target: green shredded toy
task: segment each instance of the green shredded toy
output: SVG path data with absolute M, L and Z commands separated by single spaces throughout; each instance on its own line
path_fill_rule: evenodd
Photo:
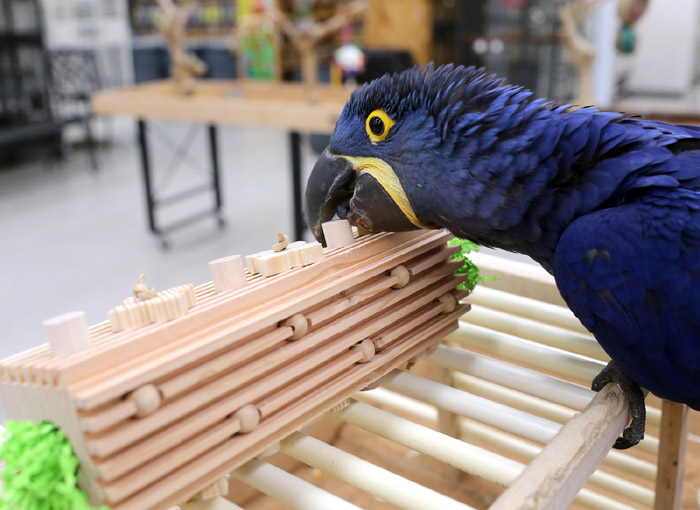
M 2 474 L 2 492 L 0 496 L 0 510 L 90 510 L 85 494 L 78 488 L 78 461 L 65 434 L 52 423 L 36 423 L 29 421 L 9 421 L 5 424 L 6 430 L 0 449 L 0 458 L 5 464 Z M 99 510 L 109 510 L 106 506 Z
M 470 253 L 479 251 L 479 245 L 467 240 L 456 238 L 448 241 L 448 245 L 458 245 L 462 247 L 461 251 L 452 256 L 452 259 L 464 261 L 464 265 L 455 271 L 456 274 L 467 273 L 467 281 L 459 285 L 457 289 L 468 289 L 471 293 L 478 284 L 486 281 L 498 279 L 495 276 L 487 277 L 480 276 L 479 268 L 466 256 Z

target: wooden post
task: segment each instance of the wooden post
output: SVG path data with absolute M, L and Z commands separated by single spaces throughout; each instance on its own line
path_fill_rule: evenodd
M 460 439 L 460 417 L 455 413 L 438 407 L 438 430 L 444 434 L 448 435 L 453 438 Z M 436 364 L 431 363 L 432 378 L 438 382 L 445 384 L 449 386 L 453 386 L 453 376 L 452 371 Z M 462 473 L 459 469 L 448 464 L 443 464 L 442 471 L 449 484 L 454 487 L 458 482 L 462 475 Z
M 242 258 L 239 254 L 221 258 L 209 262 L 209 268 L 217 294 L 229 291 L 241 289 L 247 285 L 247 281 L 245 276 Z
M 66 354 L 71 354 L 82 350 L 90 346 L 89 335 L 85 319 L 84 312 L 71 312 L 57 316 L 47 320 L 43 323 L 48 339 L 52 355 L 55 356 Z
M 656 496 L 654 510 L 681 510 L 683 499 L 683 486 L 685 470 L 685 460 L 688 418 L 688 409 L 686 405 L 673 402 L 663 399 L 657 476 L 656 483 Z

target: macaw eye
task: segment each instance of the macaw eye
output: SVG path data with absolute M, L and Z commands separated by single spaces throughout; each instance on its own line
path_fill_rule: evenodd
M 366 123 L 366 130 L 368 135 L 373 143 L 384 140 L 387 136 L 390 129 L 394 124 L 394 121 L 389 118 L 389 117 L 383 110 L 377 109 L 372 112 L 367 118 Z

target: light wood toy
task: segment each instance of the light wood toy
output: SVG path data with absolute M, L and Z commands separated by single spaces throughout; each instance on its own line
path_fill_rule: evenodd
M 374 234 L 348 240 L 351 244 L 325 249 L 321 260 L 268 277 L 243 272 L 241 257 L 229 257 L 210 262 L 213 281 L 194 288 L 196 303 L 182 317 L 115 333 L 109 321 L 87 328 L 82 314 L 70 314 L 46 322 L 49 343 L 0 361 L 0 394 L 9 420 L 52 421 L 66 433 L 80 462 L 80 485 L 92 505 L 105 504 L 113 510 L 165 509 L 198 498 L 212 497 L 226 492 L 226 475 L 357 392 L 429 349 L 458 327 L 458 319 L 469 307 L 458 302 L 468 292 L 455 289 L 466 277 L 453 273 L 462 263 L 450 258 L 459 248 L 445 244 L 452 236 L 443 230 Z M 348 229 L 343 221 L 329 227 Z
M 177 85 L 179 91 L 183 94 L 190 94 L 194 92 L 195 84 L 195 77 L 203 75 L 207 69 L 206 64 L 186 49 L 186 35 L 185 30 L 188 16 L 192 9 L 195 0 L 179 0 L 178 4 L 172 0 L 158 0 L 161 10 L 161 16 L 158 22 L 159 29 L 167 41 L 171 62 L 171 73 Z

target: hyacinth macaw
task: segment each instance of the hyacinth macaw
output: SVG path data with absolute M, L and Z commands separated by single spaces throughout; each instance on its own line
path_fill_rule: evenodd
M 639 385 L 659 396 L 700 409 L 700 127 L 677 126 L 589 107 L 580 108 L 535 98 L 532 93 L 472 67 L 431 65 L 380 78 L 353 92 L 338 121 L 330 143 L 311 173 L 306 192 L 307 221 L 317 238 L 322 239 L 321 223 L 337 215 L 371 231 L 399 231 L 418 228 L 447 228 L 457 236 L 482 244 L 528 255 L 554 276 L 561 295 L 586 328 L 592 332 L 613 361 L 592 382 L 597 391 L 609 382 L 619 382 L 631 404 L 632 421 L 615 446 L 623 449 L 639 442 L 644 434 L 644 396 Z

